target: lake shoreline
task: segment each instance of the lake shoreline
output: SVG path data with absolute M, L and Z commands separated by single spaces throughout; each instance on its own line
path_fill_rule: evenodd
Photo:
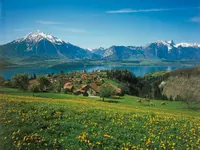
M 8 68 L 1 70 L 0 71 L 0 76 L 2 76 L 7 79 L 11 79 L 12 76 L 17 73 L 28 73 L 31 77 L 31 75 L 36 74 L 37 76 L 42 75 L 55 73 L 56 74 L 61 72 L 62 71 L 66 73 L 70 72 L 86 70 L 87 72 L 91 72 L 101 70 L 114 70 L 116 69 L 121 70 L 125 70 L 125 69 L 129 70 L 134 74 L 137 76 L 144 76 L 145 74 L 158 71 L 173 70 L 181 68 L 186 68 L 195 67 L 196 65 L 177 64 L 170 64 L 172 65 L 166 64 L 162 64 L 140 65 L 121 65 L 117 64 L 115 65 L 111 64 L 107 65 L 106 64 L 104 65 L 91 65 L 85 66 L 64 66 L 56 68 L 48 67 L 50 68 L 40 67 L 29 67 L 23 66 L 25 67 Z

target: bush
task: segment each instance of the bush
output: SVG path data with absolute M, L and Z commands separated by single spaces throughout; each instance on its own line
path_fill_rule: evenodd
M 192 110 L 200 109 L 200 103 L 196 100 L 197 98 L 193 96 L 193 94 L 189 92 L 187 93 L 186 94 L 185 98 L 183 98 L 183 102 L 187 105 L 188 109 L 194 109 Z
M 0 87 L 4 85 L 5 80 L 1 75 L 0 78 Z
M 130 92 L 129 85 L 125 83 L 120 83 L 119 87 L 122 91 L 122 95 L 129 94 L 130 94 Z
M 45 92 L 49 90 L 50 88 L 51 90 L 51 83 L 48 78 L 44 76 L 41 76 L 37 78 L 37 79 L 40 84 L 40 86 L 39 86 L 41 91 Z
M 37 85 L 33 85 L 30 87 L 30 91 L 35 93 L 40 92 L 40 87 Z
M 16 88 L 20 88 L 18 89 L 26 91 L 28 90 L 29 81 L 29 78 L 27 73 L 22 73 L 24 74 L 16 74 L 12 77 L 11 82 L 12 86 Z

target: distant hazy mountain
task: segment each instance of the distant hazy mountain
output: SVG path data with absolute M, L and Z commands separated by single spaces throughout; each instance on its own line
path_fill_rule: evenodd
M 127 46 L 129 47 L 123 46 L 113 46 L 105 50 L 105 52 L 103 56 L 104 58 L 114 60 L 122 60 L 126 59 L 135 58 L 140 59 L 138 58 L 143 58 L 145 57 L 141 48 L 142 47 Z
M 153 59 L 176 60 L 187 59 L 191 60 L 200 59 L 200 44 L 193 44 L 185 43 L 175 44 L 172 40 L 168 42 L 164 41 L 159 41 L 148 44 L 145 46 L 114 46 L 105 49 L 101 47 L 96 49 L 84 49 L 66 42 L 51 35 L 43 33 L 39 31 L 37 31 L 27 35 L 23 38 L 16 40 L 4 45 L 0 46 L 0 56 L 16 57 L 31 56 L 37 56 L 44 57 L 42 56 L 57 57 L 62 57 L 70 59 L 94 59 L 117 60 L 124 60 Z
M 125 59 L 159 59 L 172 60 L 191 59 L 200 59 L 200 44 L 191 44 L 185 43 L 175 44 L 172 40 L 168 42 L 164 41 L 159 41 L 148 44 L 145 46 L 119 46 L 113 46 L 105 50 L 105 52 L 103 55 L 104 58 L 109 59 L 116 59 L 114 60 L 120 59 L 118 60 Z
M 91 52 L 95 54 L 99 55 L 103 57 L 103 56 L 105 52 L 105 48 L 101 47 L 100 48 L 92 49 Z
M 98 58 L 98 55 L 96 55 L 87 50 L 83 49 L 79 47 L 66 42 L 51 35 L 43 33 L 39 31 L 38 31 L 31 33 L 26 36 L 23 38 L 16 40 L 15 40 L 10 43 L 0 46 L 0 55 L 12 57 L 13 56 L 29 56 L 36 55 L 41 56 L 58 57 L 63 57 L 71 59 L 82 59 L 87 58 L 89 59 Z

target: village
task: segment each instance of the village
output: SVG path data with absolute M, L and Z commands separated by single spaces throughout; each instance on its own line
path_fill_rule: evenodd
M 59 74 L 49 74 L 44 76 L 47 78 L 51 85 L 52 86 L 46 87 L 44 91 L 48 91 L 52 90 L 55 92 L 60 92 L 68 94 L 79 95 L 92 97 L 90 96 L 99 96 L 100 94 L 100 87 L 105 86 L 103 87 L 107 86 L 112 87 L 115 91 L 115 96 L 121 96 L 122 94 L 122 90 L 118 87 L 118 83 L 110 79 L 108 79 L 106 72 L 98 70 L 96 71 L 91 72 L 87 72 L 85 70 L 79 71 L 67 73 L 62 72 Z M 40 82 L 35 78 L 31 78 L 29 81 L 29 90 L 34 91 L 34 89 L 32 88 L 40 87 L 41 82 Z

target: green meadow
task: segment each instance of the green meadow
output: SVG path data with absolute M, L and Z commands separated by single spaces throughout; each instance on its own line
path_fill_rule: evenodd
M 2 150 L 19 149 L 66 149 L 73 150 L 81 149 L 85 150 L 90 149 L 112 149 L 127 150 L 136 149 L 140 150 L 145 149 L 175 149 L 179 150 L 186 149 L 200 149 L 200 111 L 195 111 L 187 109 L 187 106 L 181 102 L 175 102 L 169 101 L 164 105 L 160 104 L 164 101 L 156 100 L 151 100 L 153 105 L 148 105 L 148 102 L 144 101 L 140 103 L 136 101 L 141 98 L 130 96 L 125 96 L 118 99 L 107 99 L 103 102 L 100 97 L 94 98 L 77 96 L 65 94 L 45 93 L 37 93 L 23 92 L 15 89 L 3 88 L 0 91 L 0 117 L 0 146 Z

